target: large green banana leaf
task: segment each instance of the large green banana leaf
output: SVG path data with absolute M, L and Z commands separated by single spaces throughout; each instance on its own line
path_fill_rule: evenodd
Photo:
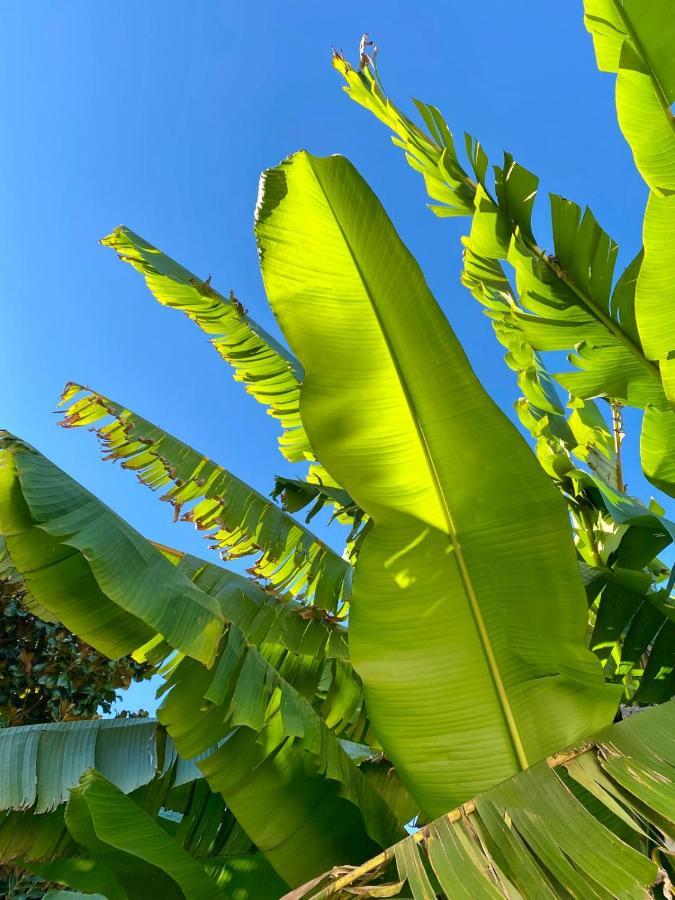
M 220 797 L 203 785 L 200 766 L 177 757 L 172 742 L 155 720 L 96 720 L 21 727 L 0 731 L 0 758 L 2 765 L 0 808 L 8 810 L 0 825 L 0 862 L 22 859 L 46 863 L 39 872 L 65 875 L 71 864 L 62 860 L 76 852 L 60 808 L 85 771 L 92 768 L 103 769 L 110 782 L 133 798 L 149 816 L 157 817 L 181 848 L 215 866 L 214 856 L 222 856 L 224 863 L 219 874 L 221 884 L 243 884 L 247 869 L 242 856 L 255 850 Z M 345 753 L 359 768 L 368 784 L 396 810 L 401 824 L 412 819 L 418 810 L 380 755 L 363 746 L 342 742 L 328 746 L 325 737 L 320 740 L 323 750 L 309 746 L 320 734 L 305 739 L 306 755 L 322 752 L 327 773 L 334 778 L 340 765 L 348 772 Z M 246 821 L 259 806 L 270 838 L 276 833 L 268 793 L 261 792 L 261 785 L 274 791 L 269 762 L 263 780 L 255 770 L 262 758 L 259 746 L 240 735 L 227 737 L 234 748 L 227 771 L 218 775 L 221 783 L 227 774 L 234 783 L 247 767 L 252 770 L 251 783 L 238 786 L 235 792 L 247 797 L 252 809 L 242 813 Z M 311 728 L 311 717 L 297 705 L 303 703 L 282 684 L 283 716 L 293 716 L 292 703 L 296 708 L 295 732 L 303 723 Z M 340 828 L 359 830 L 346 803 L 327 794 L 322 798 L 331 811 L 341 815 Z M 303 805 L 296 799 L 292 806 L 286 803 L 283 812 L 291 830 L 299 823 L 295 817 Z M 362 783 L 360 799 L 365 810 L 373 802 L 371 790 Z M 243 704 L 235 689 L 232 705 L 236 716 L 242 716 Z M 372 813 L 385 819 L 390 815 L 384 806 L 376 803 Z M 357 788 L 354 776 L 342 785 L 343 795 Z M 161 809 L 180 813 L 178 825 L 173 818 L 161 818 Z M 296 790 L 308 792 L 298 771 Z M 288 746 L 278 751 L 292 762 L 292 750 Z M 203 702 L 198 690 L 190 695 L 195 703 Z M 363 842 L 362 855 L 375 844 Z M 191 728 L 199 727 L 199 719 L 190 718 Z M 318 784 L 316 769 L 308 774 Z M 263 870 L 260 862 L 250 877 Z M 304 755 L 296 753 L 295 768 Z M 181 746 L 185 746 L 185 735 L 181 732 Z M 260 897 L 254 890 L 246 897 Z M 319 809 L 312 817 L 323 818 Z M 280 852 L 275 845 L 270 855 Z M 301 830 L 307 836 L 307 822 Z M 280 800 L 278 786 L 274 799 Z M 170 701 L 168 714 L 175 709 Z M 331 863 L 330 853 L 323 860 Z
M 322 659 L 326 657 L 348 659 L 345 630 L 339 625 L 307 613 L 304 607 L 288 598 L 268 592 L 249 579 L 186 554 L 151 544 L 74 480 L 30 446 L 4 432 L 0 446 L 0 524 L 10 561 L 42 607 L 102 652 L 113 657 L 133 650 L 159 659 L 176 650 L 192 655 L 188 637 L 192 635 L 199 650 L 194 657 L 208 664 L 213 662 L 225 623 L 233 622 L 255 643 L 256 634 L 273 638 L 292 651 L 306 645 Z
M 245 898 L 277 898 L 285 886 L 246 836 L 219 795 L 210 792 L 197 765 L 178 758 L 172 742 L 157 721 L 143 718 L 65 722 L 0 730 L 0 808 L 5 812 L 0 824 L 0 863 L 22 861 L 51 880 L 84 885 L 78 880 L 87 869 L 88 852 L 78 845 L 67 827 L 63 807 L 85 771 L 95 768 L 168 832 L 178 848 L 201 860 L 226 896 Z
M 262 643 L 259 649 L 249 646 L 237 629 L 231 629 L 212 673 L 187 658 L 172 673 L 167 683 L 168 693 L 158 714 L 183 758 L 196 758 L 211 787 L 222 794 L 237 820 L 288 884 L 299 884 L 339 858 L 340 849 L 354 863 L 368 856 L 368 847 L 386 845 L 386 836 L 400 830 L 398 822 L 379 789 L 361 771 L 312 703 L 324 667 L 313 653 L 289 653 L 271 641 Z
M 368 65 L 356 72 L 339 54 L 333 63 L 347 81 L 346 93 L 395 132 L 394 143 L 404 149 L 408 163 L 423 175 L 429 195 L 442 205 L 431 205 L 436 214 L 472 217 L 471 233 L 465 240 L 464 282 L 486 307 L 500 341 L 507 346 L 509 362 L 517 371 L 527 399 L 540 409 L 534 416 L 561 417 L 552 399 L 537 351 L 568 350 L 575 371 L 554 376 L 570 393 L 583 400 L 604 396 L 647 411 L 642 425 L 642 466 L 647 477 L 662 490 L 675 495 L 675 470 L 668 442 L 675 430 L 675 414 L 668 398 L 671 394 L 669 363 L 661 368 L 643 345 L 635 323 L 635 283 L 642 256 L 635 260 L 611 292 L 617 247 L 587 209 L 583 214 L 577 205 L 554 195 L 551 199 L 554 253 L 548 254 L 536 242 L 530 222 L 538 180 L 505 153 L 504 164 L 495 168 L 494 191 L 488 182 L 488 159 L 480 143 L 467 136 L 467 150 L 473 178 L 460 163 L 451 132 L 436 108 L 417 103 L 430 134 L 426 134 L 389 101 Z M 513 293 L 499 260 L 508 260 L 515 270 L 519 298 Z M 560 438 L 563 423 L 551 421 L 550 425 Z M 661 245 L 666 256 L 673 249 L 664 242 L 662 229 Z M 671 315 L 660 301 L 660 317 Z
M 345 603 L 350 583 L 350 566 L 323 542 L 269 499 L 248 486 L 234 475 L 176 438 L 112 400 L 77 384 L 69 384 L 60 403 L 68 404 L 61 424 L 67 427 L 96 425 L 98 437 L 108 459 L 117 460 L 135 473 L 141 482 L 153 489 L 171 486 L 162 498 L 171 502 L 178 517 L 184 507 L 190 507 L 183 517 L 205 532 L 227 559 L 253 554 L 258 556 L 251 572 L 276 588 L 304 598 L 322 608 L 346 613 Z
M 301 152 L 263 175 L 256 224 L 264 281 L 272 307 L 305 372 L 300 414 L 320 461 L 375 522 L 363 543 L 355 571 L 350 619 L 350 652 L 362 680 L 372 728 L 402 779 L 427 814 L 440 813 L 611 721 L 618 700 L 614 690 L 603 685 L 599 664 L 584 646 L 585 603 L 563 502 L 512 425 L 485 394 L 422 275 L 374 195 L 349 162 L 340 157 L 318 158 Z
M 581 746 L 548 759 L 449 813 L 354 871 L 329 873 L 314 885 L 288 896 L 288 900 L 324 900 L 353 896 L 413 898 L 417 900 L 491 900 L 525 898 L 590 898 L 606 900 L 670 896 L 672 871 L 672 843 L 675 832 L 675 702 L 639 714 L 606 730 Z
M 394 143 L 402 147 L 411 166 L 422 174 L 431 198 L 445 205 L 432 207 L 437 214 L 472 215 L 471 233 L 464 241 L 464 267 L 462 281 L 485 308 L 524 396 L 516 403 L 517 414 L 536 440 L 537 456 L 562 493 L 578 526 L 576 543 L 583 557 L 585 544 L 596 566 L 613 566 L 611 541 L 619 538 L 622 528 L 602 502 L 593 505 L 570 453 L 585 463 L 612 489 L 624 490 L 616 444 L 621 438 L 620 404 L 613 403 L 616 433 L 611 435 L 595 402 L 578 397 L 610 391 L 645 407 L 641 451 L 643 467 L 653 482 L 669 492 L 675 484 L 675 457 L 671 451 L 675 419 L 664 397 L 653 392 L 655 368 L 637 360 L 628 347 L 640 345 L 633 303 L 643 256 L 640 252 L 610 291 L 616 246 L 589 214 L 561 198 L 553 198 L 555 258 L 536 254 L 532 239 L 530 217 L 537 180 L 507 157 L 503 168 L 496 170 L 495 200 L 487 181 L 488 159 L 479 142 L 467 137 L 467 153 L 474 177 L 470 177 L 459 162 L 450 131 L 436 108 L 417 103 L 429 134 L 422 131 L 386 98 L 377 76 L 367 67 L 356 73 L 339 55 L 334 64 L 348 81 L 347 93 L 395 132 Z M 617 670 L 607 675 L 613 678 L 627 666 L 625 686 L 631 697 L 642 670 L 640 663 L 655 648 L 654 637 L 664 623 L 643 596 L 616 586 L 603 590 L 596 579 L 592 623 L 596 614 L 619 631 L 592 642 L 602 657 L 611 645 Z M 582 340 L 574 359 L 581 369 L 558 377 L 572 393 L 567 416 L 537 348 L 567 348 Z M 650 627 L 632 631 L 628 656 L 622 659 L 621 636 L 640 608 L 651 622 Z M 501 262 L 505 257 L 515 264 L 523 297 L 514 291 Z M 573 291 L 582 289 L 597 305 L 598 319 Z M 637 569 L 642 569 L 650 559 L 642 559 Z
M 0 533 L 0 585 L 21 594 L 21 603 L 29 611 L 44 621 L 54 623 L 59 620 L 45 608 L 38 603 L 32 595 L 14 566 L 7 550 L 4 537 Z
M 34 807 L 36 814 L 48 812 L 66 802 L 69 793 L 86 769 L 96 768 L 123 792 L 128 793 L 146 784 L 175 762 L 170 748 L 166 748 L 164 736 L 156 720 L 146 719 L 95 720 L 9 727 L 0 731 L 0 810 L 22 810 Z M 192 766 L 195 775 L 200 776 L 199 770 Z
M 200 279 L 126 227 L 120 226 L 100 242 L 114 249 L 121 260 L 130 264 L 143 275 L 152 294 L 163 305 L 183 312 L 210 336 L 217 351 L 233 367 L 235 379 L 244 383 L 246 390 L 260 402 L 268 406 L 271 414 L 280 421 L 284 431 L 280 441 L 280 450 L 291 462 L 312 458 L 312 452 L 303 429 L 298 410 L 299 383 L 302 377 L 301 367 L 285 348 L 249 317 L 243 306 L 232 294 L 226 299 L 211 286 L 210 279 Z

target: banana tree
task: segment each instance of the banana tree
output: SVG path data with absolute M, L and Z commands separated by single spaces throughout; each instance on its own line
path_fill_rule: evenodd
M 225 296 L 128 229 L 120 227 L 102 241 L 141 274 L 159 303 L 181 311 L 207 333 L 238 381 L 281 422 L 283 455 L 304 468 L 274 488 L 281 505 L 125 405 L 81 384 L 69 384 L 62 397 L 65 428 L 92 424 L 106 453 L 172 505 L 174 517 L 197 525 L 225 560 L 251 556 L 250 577 L 148 540 L 33 447 L 8 432 L 0 433 L 0 528 L 11 565 L 37 613 L 52 616 L 112 659 L 129 653 L 163 675 L 158 721 L 69 723 L 0 732 L 0 857 L 84 894 L 118 898 L 146 897 L 152 889 L 177 897 L 347 896 L 667 896 L 671 866 L 675 720 L 670 702 L 613 727 L 619 703 L 659 703 L 673 695 L 672 586 L 658 556 L 675 534 L 662 512 L 624 494 L 619 445 L 593 397 L 645 407 L 642 452 L 644 469 L 655 482 L 669 485 L 667 355 L 648 351 L 631 317 L 643 257 L 612 287 L 615 246 L 593 220 L 562 199 L 555 204 L 556 256 L 540 251 L 529 226 L 534 180 L 509 158 L 490 187 L 483 148 L 467 142 L 474 179 L 461 166 L 439 112 L 420 105 L 430 137 L 390 104 L 364 45 L 358 70 L 337 57 L 352 96 L 392 126 L 445 214 L 472 217 L 463 279 L 488 309 L 524 393 L 520 414 L 535 436 L 537 455 L 479 383 L 452 329 L 378 199 L 347 159 L 297 153 L 262 175 L 254 225 L 265 291 L 290 350 L 261 329 L 234 295 Z M 579 371 L 559 378 L 572 392 L 572 413 L 566 414 L 541 355 L 573 334 L 586 343 L 578 351 Z M 352 528 L 340 555 L 292 515 L 311 504 L 308 519 L 324 504 Z M 506 259 L 518 272 L 514 291 L 501 264 Z

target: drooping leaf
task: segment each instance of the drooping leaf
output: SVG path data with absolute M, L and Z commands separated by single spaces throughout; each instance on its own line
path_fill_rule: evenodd
M 166 432 L 110 399 L 77 384 L 69 384 L 60 403 L 68 404 L 62 424 L 67 428 L 93 424 L 107 458 L 120 461 L 123 467 L 135 472 L 140 481 L 154 490 L 170 486 L 162 498 L 173 504 L 176 517 L 187 507 L 182 517 L 207 534 L 226 559 L 252 555 L 257 556 L 252 572 L 279 590 L 302 596 L 322 608 L 341 611 L 349 592 L 350 566 L 323 542 L 269 499 L 256 491 L 225 469 Z
M 27 444 L 4 431 L 0 435 L 0 525 L 10 557 L 36 601 L 87 642 L 112 658 L 141 650 L 145 644 L 162 638 L 174 648 L 211 665 L 224 624 L 217 601 L 200 591 L 157 550 L 100 501 Z
M 184 696 L 185 708 L 166 727 L 184 758 L 208 753 L 201 762 L 213 790 L 219 791 L 256 844 L 268 852 L 276 848 L 272 863 L 283 873 L 291 872 L 301 881 L 341 855 L 362 859 L 376 846 L 385 844 L 398 825 L 380 795 L 370 787 L 315 709 L 324 707 L 334 729 L 359 737 L 367 726 L 360 685 L 349 664 L 344 626 L 319 611 L 264 590 L 250 580 L 196 558 L 150 544 L 71 479 L 28 446 L 9 436 L 5 438 L 1 526 L 12 560 L 41 602 L 111 655 L 133 648 L 156 659 L 169 658 L 168 711 Z M 207 670 L 200 659 L 183 658 L 179 639 L 183 632 L 202 634 L 202 609 L 208 604 L 221 631 L 230 624 L 214 670 Z M 232 779 L 236 764 L 250 767 L 245 786 L 248 791 L 261 779 L 276 800 L 262 808 L 251 803 L 247 794 L 237 803 L 242 785 Z M 178 617 L 171 605 L 171 585 L 177 585 L 196 605 L 183 604 Z M 290 817 L 284 801 L 300 816 L 304 826 L 297 834 L 289 830 Z M 78 579 L 58 566 L 62 559 L 78 561 Z M 213 754 L 217 742 L 234 731 L 242 735 Z M 188 670 L 190 674 L 187 696 L 175 688 Z M 266 734 L 277 728 L 269 751 L 261 750 Z M 326 800 L 325 818 L 315 821 L 316 807 Z M 171 628 L 160 631 L 155 624 L 171 615 Z M 271 849 L 265 840 L 267 834 L 275 835 Z M 309 854 L 302 844 L 311 843 L 315 851 Z M 214 655 L 219 636 L 212 637 Z M 120 646 L 120 634 L 130 643 Z M 64 554 L 63 545 L 75 550 Z
M 0 496 L 0 523 L 12 561 L 44 607 L 74 631 L 112 657 L 131 649 L 160 660 L 174 651 L 190 649 L 183 638 L 184 633 L 198 635 L 210 654 L 198 657 L 209 664 L 215 656 L 220 634 L 227 623 L 234 623 L 253 644 L 262 640 L 278 641 L 285 649 L 316 654 L 317 658 L 348 659 L 345 628 L 319 610 L 309 609 L 286 595 L 266 591 L 250 579 L 200 559 L 147 541 L 71 478 L 22 441 L 5 436 L 3 446 L 3 463 Z M 173 608 L 177 596 L 184 597 L 177 616 Z
M 32 870 L 46 877 L 79 889 L 100 891 L 111 900 L 134 900 L 147 896 L 148 887 L 167 897 L 205 900 L 221 896 L 215 881 L 208 876 L 204 867 L 179 846 L 164 829 L 137 804 L 95 770 L 88 770 L 72 791 L 66 808 L 65 819 L 70 834 L 86 855 L 77 858 L 30 864 Z
M 423 810 L 432 815 L 503 779 L 611 720 L 617 696 L 602 684 L 598 664 L 584 647 L 585 606 L 563 502 L 515 430 L 483 391 L 417 267 L 372 192 L 349 163 L 341 157 L 320 159 L 301 152 L 263 175 L 256 227 L 267 294 L 283 330 L 306 371 L 300 400 L 303 420 L 321 462 L 374 521 L 357 559 L 349 627 L 351 658 L 363 681 L 371 724 L 388 757 Z
M 114 785 L 125 793 L 143 796 L 143 805 L 147 812 L 155 813 L 160 805 L 168 805 L 189 817 L 189 810 L 178 795 L 203 776 L 194 763 L 178 759 L 172 743 L 155 719 L 111 719 L 107 720 L 88 720 L 15 727 L 0 730 L 0 863 L 23 859 L 52 860 L 73 852 L 72 841 L 65 825 L 63 811 L 70 792 L 87 769 L 98 767 Z M 208 839 L 202 828 L 201 844 Z
M 85 769 L 96 768 L 123 792 L 128 793 L 152 780 L 163 768 L 165 738 L 155 719 L 99 719 L 14 727 L 0 730 L 0 810 L 25 810 L 34 807 L 36 814 L 48 812 L 66 802 L 70 789 L 74 787 Z
M 341 857 L 356 863 L 367 857 L 369 848 L 386 845 L 386 835 L 396 832 L 399 826 L 380 791 L 375 790 L 321 717 L 314 703 L 324 664 L 308 646 L 305 653 L 290 652 L 269 640 L 253 648 L 237 629 L 231 628 L 212 673 L 187 658 L 175 669 L 167 682 L 167 695 L 158 714 L 183 758 L 195 758 L 212 789 L 221 792 L 235 817 L 276 870 L 289 884 L 301 884 Z

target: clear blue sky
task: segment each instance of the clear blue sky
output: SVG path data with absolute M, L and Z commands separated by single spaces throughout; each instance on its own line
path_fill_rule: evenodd
M 276 450 L 274 421 L 244 393 L 198 329 L 185 318 L 154 303 L 139 276 L 96 243 L 117 224 L 126 224 L 224 292 L 233 287 L 256 320 L 277 333 L 263 295 L 251 227 L 259 172 L 296 149 L 346 154 L 369 180 L 420 263 L 488 391 L 510 413 L 517 391 L 484 315 L 459 282 L 461 220 L 438 220 L 426 210 L 423 185 L 390 144 L 384 129 L 341 94 L 339 77 L 330 67 L 331 44 L 355 60 L 360 32 L 368 30 L 380 45 L 379 67 L 389 94 L 403 104 L 413 95 L 440 106 L 456 135 L 467 129 L 479 137 L 496 163 L 503 148 L 542 177 L 537 233 L 541 244 L 550 244 L 544 193 L 551 190 L 588 205 L 620 243 L 622 264 L 638 250 L 645 191 L 615 121 L 612 77 L 597 73 L 590 38 L 583 28 L 581 0 L 570 2 L 429 2 L 228 2 L 159 0 L 117 5 L 73 0 L 8 2 L 0 2 L 0 113 L 4 134 L 0 147 L 1 422 L 52 458 L 149 537 L 204 554 L 205 544 L 188 525 L 172 526 L 169 508 L 117 467 L 101 463 L 93 435 L 57 428 L 52 409 L 66 379 L 84 382 L 130 407 L 211 456 L 266 493 L 275 474 L 292 471 Z M 633 464 L 628 467 L 629 488 L 647 498 L 651 492 Z M 628 451 L 636 451 L 634 416 Z M 146 688 L 138 701 L 150 705 Z

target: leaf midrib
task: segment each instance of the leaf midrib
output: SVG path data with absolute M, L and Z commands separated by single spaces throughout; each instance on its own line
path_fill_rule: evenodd
M 529 768 L 529 763 L 487 630 L 478 599 L 464 556 L 457 530 L 453 521 L 415 404 L 409 392 L 394 348 L 380 316 L 369 285 L 358 261 L 357 256 L 318 174 L 314 168 L 311 157 L 308 153 L 306 157 L 310 169 L 338 228 L 360 279 L 384 340 L 426 460 L 438 499 L 445 518 L 449 536 L 462 582 L 507 728 L 517 762 L 521 769 Z

